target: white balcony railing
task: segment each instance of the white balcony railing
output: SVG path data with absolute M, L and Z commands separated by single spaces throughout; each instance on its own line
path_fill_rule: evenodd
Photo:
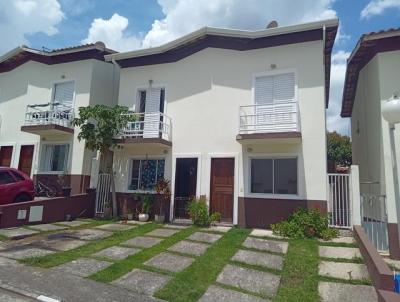
M 66 127 L 72 127 L 72 123 L 74 116 L 73 108 L 61 106 L 57 103 L 46 103 L 48 104 L 28 105 L 25 116 L 25 126 L 46 125 L 53 124 Z
M 297 102 L 293 101 L 280 104 L 264 105 L 255 105 L 241 106 L 239 116 L 239 133 L 242 134 L 263 133 L 278 132 L 295 132 L 300 131 L 299 125 L 298 110 Z
M 171 118 L 164 114 L 160 112 L 150 113 L 139 113 L 131 112 L 130 115 L 134 116 L 135 121 L 131 122 L 128 122 L 127 126 L 123 129 L 122 136 L 124 138 L 161 138 L 168 141 L 171 141 Z

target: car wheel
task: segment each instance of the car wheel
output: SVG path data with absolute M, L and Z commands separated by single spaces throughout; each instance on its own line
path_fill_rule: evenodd
M 27 194 L 21 194 L 17 196 L 14 201 L 15 203 L 24 202 L 32 200 L 32 198 Z

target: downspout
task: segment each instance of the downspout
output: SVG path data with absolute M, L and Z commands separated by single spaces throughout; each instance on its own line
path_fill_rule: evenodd
M 327 110 L 326 105 L 328 100 L 326 97 L 326 91 L 327 87 L 326 86 L 326 82 L 324 81 L 324 105 L 325 111 L 324 109 L 325 131 L 325 138 L 324 142 L 325 148 L 325 175 L 326 191 L 327 211 L 329 212 L 329 193 L 328 174 L 328 169 L 327 160 L 328 162 L 327 155 Z M 323 38 L 322 36 L 323 44 L 323 74 L 325 78 L 326 76 L 326 66 L 325 64 L 326 60 L 325 53 L 326 33 L 326 26 L 324 23 L 323 28 Z
M 115 69 L 116 67 L 121 68 L 121 67 L 115 59 L 116 58 L 112 57 L 111 61 L 113 65 L 113 89 L 112 87 L 113 95 L 113 101 L 119 101 L 116 99 L 118 99 L 115 95 L 115 85 L 116 87 L 115 78 Z

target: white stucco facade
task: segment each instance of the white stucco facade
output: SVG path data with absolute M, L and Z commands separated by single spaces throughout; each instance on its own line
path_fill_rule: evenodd
M 390 51 L 376 54 L 363 69 L 359 73 L 357 88 L 351 117 L 352 133 L 353 163 L 359 165 L 360 169 L 360 187 L 361 193 L 368 193 L 386 196 L 389 223 L 397 223 L 394 186 L 392 152 L 390 142 L 390 134 L 389 125 L 385 119 L 383 119 L 381 112 L 381 103 L 391 97 L 395 92 L 400 90 L 400 79 L 399 75 L 400 65 L 400 51 Z M 397 124 L 394 132 L 395 140 L 395 147 L 398 167 L 400 162 L 400 131 Z
M 28 105 L 52 103 L 55 84 L 66 82 L 73 82 L 74 89 L 73 102 L 74 115 L 78 115 L 79 107 L 97 104 L 104 104 L 111 105 L 116 103 L 119 74 L 118 70 L 113 64 L 93 59 L 64 63 L 48 65 L 33 61 L 29 61 L 9 71 L 0 73 L 0 116 L 1 120 L 0 135 L 0 147 L 9 145 L 13 146 L 11 166 L 18 169 L 21 145 L 34 145 L 34 156 L 32 165 L 31 176 L 38 174 L 52 174 L 51 172 L 41 171 L 40 164 L 41 152 L 46 144 L 66 143 L 70 145 L 67 167 L 65 173 L 72 175 L 86 175 L 90 177 L 92 152 L 85 149 L 84 142 L 79 142 L 77 137 L 79 132 L 77 127 L 73 134 L 69 133 L 45 134 L 41 135 L 28 133 L 20 130 L 25 122 L 25 114 Z
M 210 188 L 211 158 L 235 158 L 234 179 L 234 204 L 233 223 L 237 223 L 239 197 L 246 197 L 282 199 L 327 201 L 326 174 L 326 149 L 324 63 L 323 58 L 323 41 L 317 41 L 244 51 L 210 48 L 199 51 L 177 62 L 121 69 L 118 104 L 137 110 L 137 91 L 149 86 L 150 80 L 152 87 L 163 87 L 165 91 L 165 114 L 172 119 L 172 147 L 147 146 L 143 144 L 125 144 L 122 149 L 115 151 L 114 165 L 116 173 L 117 192 L 135 192 L 128 190 L 132 158 L 165 158 L 165 177 L 171 180 L 172 195 L 174 192 L 176 159 L 188 157 L 198 158 L 196 195 L 210 197 Z M 254 76 L 259 75 L 281 74 L 289 71 L 295 73 L 296 99 L 298 103 L 301 139 L 269 139 L 241 142 L 237 141 L 236 137 L 239 133 L 239 106 L 254 105 Z M 292 195 L 254 194 L 249 191 L 249 159 L 258 157 L 279 158 L 288 156 L 298 158 L 298 194 Z

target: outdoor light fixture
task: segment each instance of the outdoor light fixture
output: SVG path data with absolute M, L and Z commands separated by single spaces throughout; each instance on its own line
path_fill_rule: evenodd
M 387 122 L 391 125 L 395 124 L 400 123 L 400 100 L 399 93 L 395 92 L 391 98 L 387 100 L 382 102 L 382 106 L 381 111 L 382 111 L 382 115 Z

